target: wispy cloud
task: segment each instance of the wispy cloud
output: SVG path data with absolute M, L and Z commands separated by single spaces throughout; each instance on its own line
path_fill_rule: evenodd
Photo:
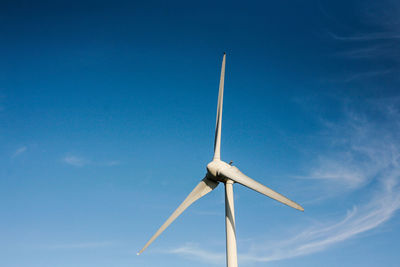
M 25 146 L 23 146 L 19 148 L 12 154 L 11 158 L 14 158 L 22 154 L 27 151 L 27 147 Z
M 362 119 L 352 113 L 349 117 L 347 122 L 337 127 L 335 134 L 342 133 L 341 135 L 332 137 L 347 140 L 344 150 L 331 154 L 328 159 L 321 160 L 317 171 L 313 170 L 311 176 L 318 179 L 329 179 L 347 185 L 348 190 L 357 190 L 357 194 L 363 192 L 370 196 L 368 202 L 354 205 L 343 219 L 334 219 L 330 222 L 322 223 L 320 222 L 302 231 L 299 235 L 283 242 L 276 242 L 274 247 L 269 247 L 267 251 L 262 249 L 262 245 L 253 247 L 260 247 L 243 256 L 244 260 L 259 261 L 270 261 L 284 259 L 314 253 L 328 248 L 362 233 L 378 227 L 391 218 L 400 207 L 400 142 L 398 137 L 399 129 L 393 129 L 393 124 L 377 123 Z M 393 107 L 398 103 L 386 103 L 380 115 L 384 116 L 389 121 L 398 121 L 400 117 L 399 112 L 393 112 Z M 362 187 L 375 180 L 374 194 Z
M 181 256 L 187 257 L 191 259 L 201 260 L 201 261 L 213 264 L 223 264 L 223 263 L 225 259 L 225 254 L 223 253 L 204 250 L 200 248 L 195 244 L 191 243 L 188 243 L 180 247 L 166 251 L 166 253 L 171 254 L 175 254 Z
M 391 69 L 386 69 L 382 70 L 378 70 L 363 72 L 356 73 L 349 76 L 343 79 L 342 78 L 342 82 L 349 82 L 357 80 L 363 80 L 372 78 L 377 77 L 381 77 L 384 75 L 389 74 L 395 72 Z
M 115 166 L 121 164 L 120 162 L 116 160 L 104 161 L 94 161 L 86 158 L 73 155 L 68 155 L 63 158 L 62 157 L 62 162 L 67 163 L 65 164 L 71 165 L 77 167 L 81 167 L 89 165 L 104 166 Z
M 348 82 L 368 80 L 375 78 L 381 78 L 388 75 L 397 75 L 399 71 L 397 67 L 400 62 L 399 52 L 400 38 L 400 33 L 391 32 L 393 33 L 366 33 L 362 35 L 346 36 L 348 37 L 339 36 L 329 32 L 329 34 L 333 39 L 333 40 L 345 43 L 348 42 L 349 44 L 343 48 L 343 50 L 335 53 L 334 55 L 349 60 L 356 61 L 354 60 L 365 62 L 374 62 L 374 64 L 363 65 L 357 70 L 350 71 L 350 73 L 346 73 L 346 76 L 340 79 L 341 82 L 349 83 Z
M 309 178 L 316 179 L 338 184 L 349 192 L 354 192 L 357 196 L 364 195 L 358 202 L 353 202 L 342 215 L 324 214 L 331 219 L 315 220 L 296 235 L 289 238 L 279 237 L 269 243 L 253 242 L 248 251 L 239 255 L 239 261 L 256 262 L 265 262 L 281 260 L 311 254 L 328 249 L 333 246 L 379 227 L 393 217 L 400 207 L 400 124 L 392 123 L 400 121 L 399 102 L 390 100 L 383 104 L 375 105 L 371 108 L 380 113 L 379 120 L 373 118 L 369 120 L 362 116 L 352 112 L 348 113 L 347 121 L 337 125 L 328 125 L 331 133 L 332 144 L 340 143 L 342 148 L 317 160 L 319 166 L 311 168 Z M 168 253 L 194 257 L 213 264 L 225 256 L 223 251 L 218 252 L 204 250 L 190 244 L 172 250 Z M 321 188 L 325 184 L 320 184 Z
M 378 1 L 367 0 L 356 3 L 354 7 L 357 11 L 352 19 L 358 20 L 360 26 L 355 26 L 354 24 L 342 25 L 338 27 L 336 22 L 333 31 L 327 29 L 326 34 L 333 42 L 340 44 L 339 52 L 337 48 L 334 55 L 346 60 L 359 61 L 366 64 L 355 64 L 353 70 L 352 67 L 346 68 L 347 76 L 339 80 L 343 82 L 348 82 L 376 78 L 381 78 L 391 74 L 398 76 L 400 60 L 400 17 L 398 16 L 400 9 L 399 1 L 388 0 Z M 333 13 L 329 16 L 335 16 Z
M 345 189 L 354 189 L 359 187 L 363 185 L 367 181 L 367 177 L 365 175 L 365 170 L 361 169 L 355 169 L 360 167 L 355 165 L 353 169 L 349 166 L 342 165 L 338 162 L 330 161 L 325 159 L 325 162 L 320 166 L 316 168 L 306 177 L 302 177 L 300 178 L 316 179 L 329 181 L 335 183 L 339 183 L 345 187 Z
M 372 59 L 377 57 L 386 59 L 390 59 L 398 48 L 397 45 L 389 43 L 383 43 L 379 44 L 359 47 L 356 48 L 348 49 L 344 51 L 340 51 L 336 54 L 339 56 L 355 59 Z
M 361 41 L 382 40 L 400 40 L 400 34 L 395 33 L 391 32 L 378 32 L 370 33 L 360 34 L 349 36 L 342 36 L 335 34 L 331 32 L 327 32 L 333 39 L 341 41 Z
M 73 156 L 66 156 L 63 158 L 63 162 L 70 165 L 78 167 L 81 167 L 86 165 L 90 163 L 91 162 L 86 159 L 81 157 Z
M 398 180 L 400 173 L 398 170 L 388 174 L 387 178 L 381 184 L 381 191 L 373 197 L 373 199 L 366 204 L 360 204 L 347 211 L 347 215 L 340 220 L 313 226 L 304 230 L 298 235 L 290 239 L 283 242 L 276 241 L 273 246 L 263 247 L 263 244 L 252 246 L 258 248 L 241 256 L 242 260 L 264 262 L 280 260 L 309 254 L 325 250 L 334 245 L 354 237 L 359 234 L 373 229 L 379 226 L 391 218 L 400 207 L 400 198 Z
M 334 245 L 352 238 L 357 235 L 375 228 L 379 226 L 391 218 L 400 207 L 400 196 L 398 184 L 398 180 L 400 172 L 398 171 L 388 175 L 388 179 L 383 182 L 383 190 L 365 205 L 354 206 L 351 210 L 347 211 L 347 215 L 343 219 L 326 223 L 319 222 L 318 224 L 302 231 L 299 235 L 284 241 L 279 241 L 275 240 L 272 244 L 253 244 L 251 251 L 239 255 L 239 260 L 243 262 L 265 262 L 276 261 L 306 255 L 325 250 Z M 205 250 L 191 244 L 188 244 L 181 247 L 168 251 L 168 253 L 197 259 L 214 264 L 221 264 L 225 258 L 224 252 L 218 252 Z

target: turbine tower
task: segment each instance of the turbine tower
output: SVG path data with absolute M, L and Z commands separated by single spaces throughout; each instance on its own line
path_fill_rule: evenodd
M 225 210 L 226 232 L 226 257 L 227 267 L 237 267 L 237 253 L 235 223 L 234 203 L 233 190 L 233 184 L 237 183 L 242 185 L 291 207 L 299 210 L 304 211 L 303 207 L 291 200 L 243 174 L 238 168 L 221 160 L 220 157 L 221 133 L 223 99 L 225 70 L 226 55 L 224 52 L 222 63 L 218 99 L 216 123 L 213 160 L 207 166 L 207 172 L 205 177 L 193 190 L 158 230 L 138 253 L 138 255 L 142 253 L 176 218 L 193 203 L 216 188 L 220 182 L 225 185 Z

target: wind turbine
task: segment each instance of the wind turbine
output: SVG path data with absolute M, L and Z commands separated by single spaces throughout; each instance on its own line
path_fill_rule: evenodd
M 226 54 L 224 53 L 222 62 L 217 109 L 216 125 L 214 145 L 214 153 L 213 160 L 207 166 L 207 172 L 205 177 L 193 190 L 158 230 L 138 253 L 138 256 L 187 208 L 196 201 L 213 190 L 222 182 L 225 186 L 225 210 L 226 232 L 226 257 L 227 267 L 237 267 L 237 253 L 235 223 L 233 189 L 233 184 L 238 183 L 264 195 L 269 197 L 298 210 L 304 211 L 303 207 L 291 200 L 243 174 L 238 168 L 221 160 L 220 157 L 221 133 L 223 99 L 225 70 Z

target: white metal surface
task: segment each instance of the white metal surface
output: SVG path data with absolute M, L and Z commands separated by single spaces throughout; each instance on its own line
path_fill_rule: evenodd
M 186 209 L 192 204 L 199 199 L 213 190 L 218 186 L 218 182 L 217 182 L 206 177 L 193 189 L 193 190 L 181 204 L 172 214 L 158 230 L 145 245 L 137 254 L 141 254 L 163 231 Z
M 225 183 L 225 212 L 226 234 L 226 259 L 227 267 L 238 267 L 237 260 L 237 247 L 236 236 L 235 215 L 234 208 L 233 185 L 233 181 L 228 179 Z
M 227 178 L 232 180 L 262 194 L 267 196 L 284 204 L 304 212 L 304 208 L 295 202 L 269 188 L 254 180 L 242 173 L 239 169 L 234 166 L 227 166 L 229 167 L 222 168 L 219 172 L 220 175 Z
M 217 109 L 216 124 L 215 136 L 214 145 L 214 155 L 213 160 L 219 160 L 220 158 L 221 133 L 222 119 L 223 98 L 224 88 L 225 67 L 226 58 L 226 54 L 224 52 L 221 70 L 218 99 Z
M 221 132 L 224 85 L 225 67 L 226 55 L 224 52 L 222 64 L 218 100 L 214 147 L 214 153 L 213 160 L 207 166 L 207 172 L 206 176 L 193 190 L 176 210 L 172 214 L 139 252 L 138 254 L 142 253 L 183 211 L 196 201 L 213 190 L 222 181 L 225 185 L 225 201 L 226 239 L 226 258 L 228 267 L 237 267 L 237 254 L 236 233 L 233 190 L 233 183 L 235 182 L 245 186 L 278 201 L 296 209 L 303 211 L 303 207 L 289 199 L 245 175 L 237 168 L 225 162 L 220 160 Z

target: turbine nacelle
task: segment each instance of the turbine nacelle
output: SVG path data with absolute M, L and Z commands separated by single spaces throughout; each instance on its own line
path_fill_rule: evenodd
M 225 200 L 226 222 L 227 254 L 227 267 L 237 267 L 236 239 L 234 213 L 233 188 L 232 184 L 237 183 L 280 202 L 293 208 L 303 211 L 304 209 L 298 204 L 260 183 L 247 176 L 234 166 L 221 160 L 220 157 L 222 112 L 225 68 L 225 60 L 226 56 L 224 52 L 222 64 L 218 99 L 216 125 L 214 144 L 214 153 L 213 160 L 207 164 L 207 173 L 205 178 L 201 180 L 198 184 L 186 198 L 163 224 L 139 252 L 138 254 L 142 253 L 179 215 L 197 200 L 214 190 L 220 182 L 225 183 Z
M 210 177 L 208 178 L 221 182 L 226 182 L 227 178 L 222 175 L 221 174 L 222 171 L 227 168 L 231 168 L 232 166 L 225 162 L 217 159 L 212 160 L 207 166 L 207 170 L 208 174 Z

